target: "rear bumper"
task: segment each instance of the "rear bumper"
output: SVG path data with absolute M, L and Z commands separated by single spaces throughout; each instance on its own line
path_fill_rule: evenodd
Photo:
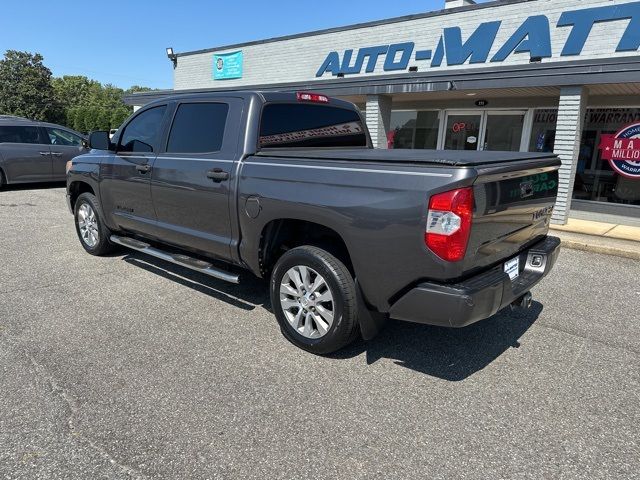
M 519 254 L 520 264 L 520 275 L 513 282 L 504 271 L 502 264 L 486 272 L 456 284 L 448 285 L 427 282 L 419 285 L 411 290 L 394 303 L 389 312 L 391 318 L 425 324 L 450 327 L 463 327 L 484 319 L 488 318 L 509 305 L 526 293 L 549 273 L 555 264 L 560 251 L 560 240 L 555 237 L 546 237 L 544 240 Z M 533 262 L 534 258 L 540 262 L 539 267 Z

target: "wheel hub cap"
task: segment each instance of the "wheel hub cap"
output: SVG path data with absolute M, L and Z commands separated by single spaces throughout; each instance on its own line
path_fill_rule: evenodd
M 306 309 L 310 307 L 312 302 L 311 302 L 307 295 L 301 297 L 300 302 L 301 306 Z
M 280 287 L 280 303 L 288 322 L 302 336 L 312 339 L 320 338 L 327 334 L 333 323 L 335 307 L 333 295 L 326 281 L 318 272 L 306 266 L 301 265 L 290 268 L 284 275 Z

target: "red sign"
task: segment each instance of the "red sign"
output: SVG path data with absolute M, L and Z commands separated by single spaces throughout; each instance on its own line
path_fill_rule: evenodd
M 619 174 L 629 178 L 640 179 L 640 124 L 634 124 L 624 128 L 615 135 L 602 135 L 599 147 L 602 154 L 602 159 L 608 160 L 612 168 Z

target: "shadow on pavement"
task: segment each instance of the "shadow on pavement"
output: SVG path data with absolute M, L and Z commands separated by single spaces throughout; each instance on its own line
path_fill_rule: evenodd
M 449 381 L 462 381 L 487 366 L 510 348 L 519 348 L 519 340 L 535 322 L 543 310 L 542 304 L 535 302 L 530 310 L 512 312 L 507 309 L 486 320 L 462 329 L 450 329 L 390 320 L 384 330 L 375 338 L 368 342 L 360 341 L 333 355 L 333 358 L 348 358 L 365 353 L 368 365 L 382 358 L 394 359 L 397 365 Z
M 450 329 L 390 320 L 377 337 L 367 342 L 360 340 L 327 358 L 339 360 L 355 357 L 365 353 L 367 364 L 372 364 L 381 359 L 393 359 L 397 365 L 422 373 L 449 381 L 462 381 L 487 366 L 510 348 L 519 348 L 519 340 L 537 320 L 543 309 L 542 304 L 535 302 L 530 310 L 512 312 L 508 309 L 488 319 L 462 329 Z M 128 263 L 245 310 L 252 310 L 260 306 L 271 311 L 267 282 L 248 275 L 240 285 L 230 284 L 164 261 L 142 254 L 133 252 L 125 255 L 122 259 Z
M 194 271 L 141 253 L 131 252 L 124 255 L 123 260 L 128 263 L 192 289 L 245 310 L 252 310 L 261 305 L 271 311 L 267 283 L 250 275 L 241 285 L 231 284 Z

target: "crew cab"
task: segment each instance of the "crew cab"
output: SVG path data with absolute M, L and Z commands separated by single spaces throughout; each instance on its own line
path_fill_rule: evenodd
M 179 95 L 160 99 L 138 110 L 110 140 L 107 132 L 93 132 L 90 137 L 91 152 L 75 158 L 67 164 L 67 197 L 82 247 L 92 255 L 105 255 L 120 245 L 229 282 L 239 283 L 247 273 L 269 280 L 272 308 L 286 338 L 299 347 L 319 355 L 334 352 L 358 337 L 373 338 L 388 318 L 448 327 L 463 327 L 489 317 L 506 307 L 531 305 L 530 289 L 551 271 L 559 253 L 559 239 L 547 235 L 558 188 L 559 159 L 552 154 L 374 149 L 360 111 L 353 104 L 316 93 L 229 92 Z

